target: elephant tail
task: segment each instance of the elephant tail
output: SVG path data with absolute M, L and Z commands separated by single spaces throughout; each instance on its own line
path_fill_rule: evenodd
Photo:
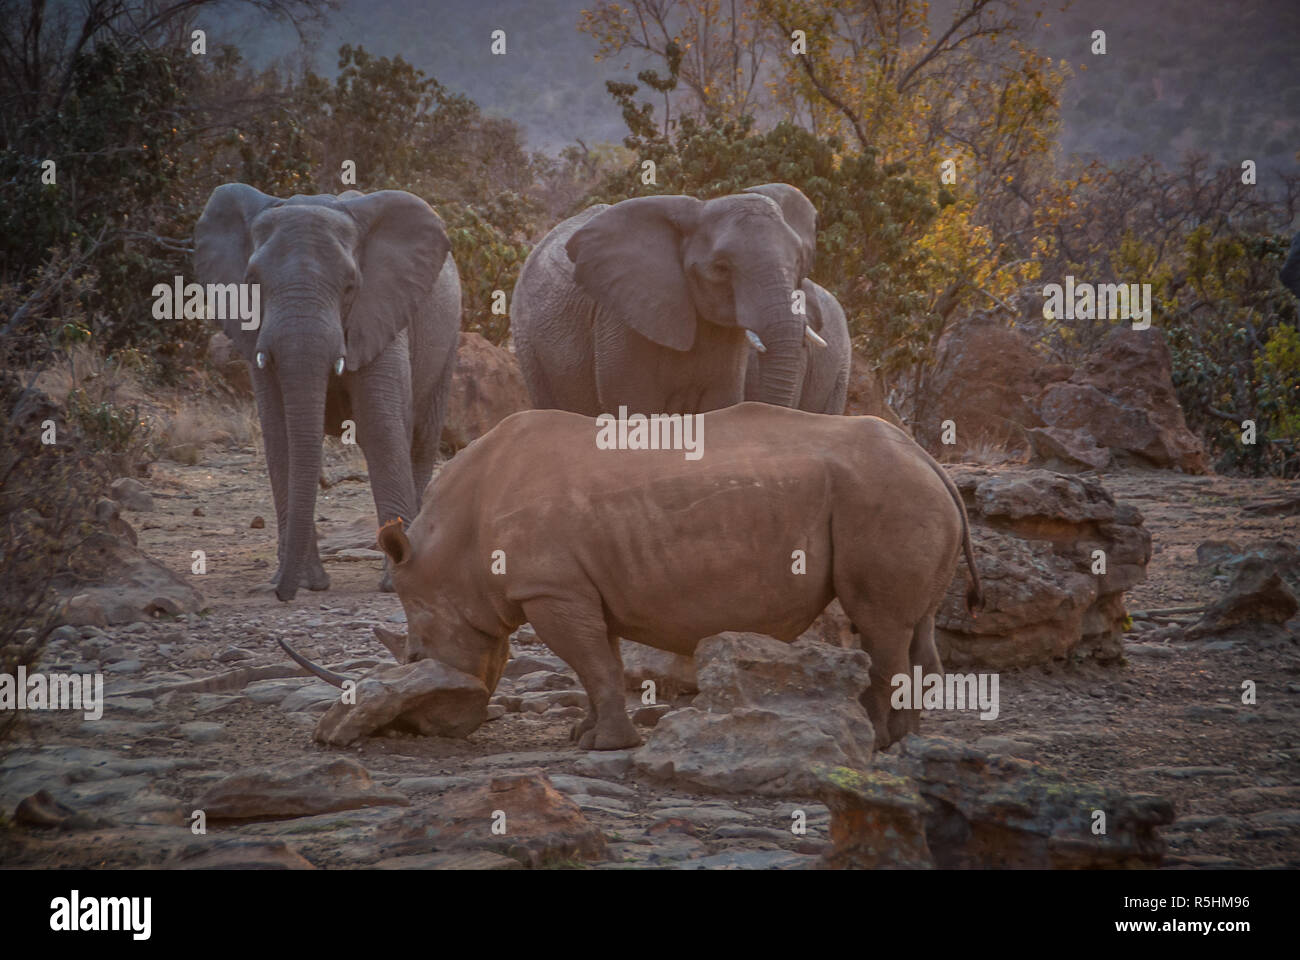
M 974 558 L 967 512 L 960 492 L 947 472 L 926 452 L 926 459 L 948 490 L 960 514 L 962 525 L 962 538 L 963 552 L 967 563 L 970 580 L 970 584 L 965 596 L 967 609 L 972 618 L 977 618 L 979 610 L 983 608 L 985 600 L 977 567 Z

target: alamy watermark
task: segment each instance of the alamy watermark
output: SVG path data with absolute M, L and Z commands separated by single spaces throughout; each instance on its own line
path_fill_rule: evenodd
M 1042 291 L 1045 300 L 1043 311 L 1044 318 L 1059 320 L 1092 319 L 1115 320 L 1131 320 L 1136 331 L 1150 328 L 1152 312 L 1151 283 L 1094 284 L 1076 281 L 1072 275 L 1067 275 L 1064 284 L 1046 284 Z
M 103 674 L 57 674 L 27 673 L 26 667 L 19 665 L 15 674 L 0 673 L 0 709 L 25 710 L 82 710 L 86 720 L 99 720 L 103 713 Z
M 979 710 L 981 720 L 995 720 L 999 714 L 999 674 L 923 674 L 922 668 L 918 665 L 913 667 L 912 675 L 896 674 L 891 678 L 892 693 L 890 702 L 893 709 L 958 710 Z
M 172 284 L 157 283 L 151 291 L 154 301 L 152 314 L 155 319 L 238 319 L 242 330 L 257 330 L 260 326 L 260 284 L 254 283 L 201 284 L 194 282 L 185 284 L 181 275 L 175 275 Z
M 643 414 L 628 414 L 626 406 L 620 406 L 617 418 L 610 414 L 600 414 L 596 419 L 598 427 L 596 442 L 598 449 L 639 450 L 684 450 L 686 460 L 699 460 L 703 454 L 703 414 L 653 414 L 648 417 Z

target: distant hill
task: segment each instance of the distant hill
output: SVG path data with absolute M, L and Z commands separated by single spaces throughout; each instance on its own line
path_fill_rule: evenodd
M 1062 145 L 1069 152 L 1095 152 L 1112 161 L 1147 152 L 1172 162 L 1188 149 L 1204 151 L 1219 163 L 1255 159 L 1264 168 L 1295 170 L 1300 134 L 1300 0 L 1079 0 L 1065 13 L 1050 8 L 1034 41 L 1045 54 L 1067 61 L 1074 72 L 1065 99 Z M 625 132 L 619 112 L 603 88 L 605 79 L 634 77 L 641 64 L 595 63 L 595 42 L 575 29 L 580 12 L 591 0 L 344 0 L 311 51 L 318 71 L 333 74 L 338 45 L 351 42 L 379 55 L 399 55 L 454 89 L 466 93 L 488 112 L 510 117 L 524 128 L 533 147 L 554 150 L 581 137 L 587 142 L 620 140 Z M 293 53 L 298 36 L 284 28 L 252 30 L 231 25 L 231 37 L 255 64 Z M 489 35 L 497 28 L 507 30 L 508 55 L 489 55 Z M 1089 51 L 1093 29 L 1106 30 L 1107 55 L 1094 57 Z

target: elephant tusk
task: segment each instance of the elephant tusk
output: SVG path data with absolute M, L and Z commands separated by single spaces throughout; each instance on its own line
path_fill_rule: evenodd
M 281 638 L 277 638 L 280 645 L 291 658 L 302 667 L 323 680 L 341 688 L 347 683 L 353 682 L 348 678 L 333 672 L 310 661 L 297 652 L 288 642 Z
M 751 330 L 746 330 L 746 335 L 750 342 L 759 353 L 766 353 L 766 348 L 759 336 Z
M 345 362 L 345 358 L 341 356 L 335 361 L 334 368 L 335 374 L 341 376 L 344 370 Z
M 828 347 L 827 342 L 815 331 L 809 326 L 805 326 L 805 336 L 815 345 L 823 349 Z
M 256 365 L 258 369 L 264 369 L 266 364 L 266 357 L 264 352 L 258 351 L 255 358 Z

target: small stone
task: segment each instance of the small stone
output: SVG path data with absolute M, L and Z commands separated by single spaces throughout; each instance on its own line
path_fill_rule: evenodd
M 202 507 L 197 506 L 192 510 L 192 515 L 196 517 L 202 517 L 206 515 Z
M 218 723 L 199 721 L 192 721 L 180 725 L 179 730 L 184 739 L 199 744 L 213 742 L 221 738 L 224 732 L 224 726 Z
M 266 524 L 262 516 L 258 515 L 253 517 L 250 523 L 250 529 L 264 529 Z

